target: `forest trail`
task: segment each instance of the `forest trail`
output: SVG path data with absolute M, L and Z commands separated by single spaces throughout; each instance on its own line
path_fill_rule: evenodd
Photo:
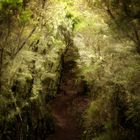
M 78 120 L 82 115 L 83 111 L 84 112 L 88 102 L 86 97 L 81 94 L 84 92 L 83 85 L 78 82 L 78 77 L 79 69 L 76 61 L 79 57 L 79 51 L 75 45 L 75 44 L 74 40 L 70 38 L 71 37 L 65 35 L 65 39 L 66 43 L 71 47 L 65 49 L 67 50 L 65 51 L 61 61 L 62 68 L 61 69 L 61 73 L 60 84 L 58 88 L 58 92 L 54 100 L 52 100 L 50 104 L 53 116 L 56 124 L 55 129 L 55 133 L 50 136 L 49 140 L 80 140 L 82 131 L 80 127 L 79 126 Z M 69 31 L 67 34 L 70 35 Z
M 63 86 L 63 88 L 64 90 L 59 92 L 55 99 L 51 102 L 52 113 L 56 122 L 56 124 L 55 133 L 50 136 L 49 140 L 80 140 L 81 130 L 79 126 L 78 125 L 77 118 L 74 113 L 74 106 L 79 108 L 80 111 L 83 111 L 87 105 L 87 100 L 84 96 L 76 94 L 78 89 L 74 84 L 74 80 L 71 75 L 71 79 L 70 77 L 66 78 L 68 79 Z

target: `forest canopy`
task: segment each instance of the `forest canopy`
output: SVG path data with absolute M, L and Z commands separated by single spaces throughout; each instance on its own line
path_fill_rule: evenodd
M 68 0 L 0 0 L 0 139 L 3 140 L 33 140 L 31 139 L 40 140 L 69 140 L 139 140 L 140 124 L 140 0 Z

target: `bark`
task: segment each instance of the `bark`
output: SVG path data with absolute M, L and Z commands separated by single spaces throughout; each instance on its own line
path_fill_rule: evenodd
M 32 36 L 36 29 L 36 27 L 34 27 L 30 33 L 20 46 L 19 46 L 14 54 L 13 58 L 12 58 L 13 60 L 20 51 L 21 51 L 28 41 L 31 36 Z
M 1 92 L 2 88 L 1 90 L 2 86 L 2 73 L 3 61 L 3 56 L 4 50 L 1 46 L 0 51 L 0 94 Z

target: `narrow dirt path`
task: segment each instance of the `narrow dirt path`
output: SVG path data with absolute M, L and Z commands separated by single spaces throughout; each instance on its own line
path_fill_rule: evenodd
M 89 99 L 85 96 L 78 94 L 78 89 L 77 85 L 74 84 L 74 80 L 72 76 L 68 76 L 67 80 L 63 86 L 62 89 L 64 89 L 63 92 L 61 90 L 58 94 L 54 100 L 50 103 L 52 110 L 52 114 L 55 120 L 56 124 L 55 132 L 49 138 L 49 140 L 81 140 L 81 136 L 82 130 L 79 126 L 78 123 L 78 117 L 84 112 L 88 105 L 89 101 Z M 77 113 L 74 112 L 76 111 Z M 79 115 L 76 115 L 77 114 Z
M 60 83 L 59 92 L 54 100 L 50 103 L 52 111 L 52 114 L 56 122 L 55 133 L 50 136 L 49 140 L 80 140 L 81 138 L 81 129 L 78 124 L 78 118 L 84 111 L 87 104 L 87 101 L 85 101 L 86 97 L 80 94 L 79 95 L 79 91 L 84 92 L 83 87 L 79 82 L 76 82 L 78 73 L 80 72 L 76 61 L 79 57 L 79 53 L 77 48 L 74 44 L 74 43 L 73 39 L 68 35 L 70 35 L 69 30 L 68 32 L 66 28 L 63 33 L 65 41 L 67 45 L 66 51 L 64 53 L 61 58 L 61 66 L 62 64 L 61 73 L 61 78 Z M 74 112 L 79 112 L 78 115 Z
M 63 88 L 67 89 L 63 92 L 65 92 L 65 94 L 60 91 L 60 92 L 57 96 L 52 102 L 51 104 L 53 116 L 54 116 L 56 123 L 55 133 L 51 136 L 50 136 L 49 140 L 80 140 L 80 133 L 81 133 L 77 123 L 76 119 L 73 114 L 72 108 L 72 104 L 75 97 L 76 99 L 77 94 L 77 90 L 75 88 L 73 84 L 73 80 L 71 79 L 69 79 L 66 84 Z

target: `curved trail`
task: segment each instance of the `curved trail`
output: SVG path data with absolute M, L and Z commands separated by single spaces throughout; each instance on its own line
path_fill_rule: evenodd
M 84 109 L 87 104 L 86 99 L 86 98 L 77 94 L 77 90 L 75 86 L 73 86 L 73 81 L 68 79 L 66 87 L 62 87 L 65 89 L 65 94 L 61 92 L 57 95 L 57 97 L 53 100 L 51 104 L 52 110 L 53 115 L 56 121 L 56 125 L 55 132 L 52 136 L 50 136 L 49 140 L 80 140 L 81 130 L 78 125 L 77 118 L 75 114 L 74 115 L 73 105 L 74 107 L 74 103 L 77 108 L 79 104 L 83 111 L 83 107 Z
M 60 101 L 62 101 L 63 100 L 64 102 L 60 104 L 55 103 L 53 110 L 53 115 L 55 119 L 57 124 L 56 125 L 56 129 L 54 135 L 53 134 L 50 138 L 50 140 L 80 140 L 79 135 L 80 135 L 77 124 L 76 123 L 73 117 L 71 117 L 71 113 L 70 115 L 68 104 L 66 104 L 67 100 L 67 99 L 61 99 L 61 97 L 59 97 Z
M 78 59 L 79 55 L 78 50 L 74 44 L 74 42 L 68 35 L 70 34 L 68 31 L 67 35 L 68 33 L 67 37 L 64 33 L 65 37 L 65 43 L 72 47 L 66 48 L 66 52 L 61 56 L 63 56 L 61 61 L 62 65 L 61 72 L 61 78 L 59 90 L 57 95 L 55 99 L 51 101 L 50 106 L 51 106 L 52 114 L 55 120 L 56 125 L 54 134 L 52 134 L 49 138 L 49 140 L 80 140 L 82 131 L 78 124 L 79 118 L 84 111 L 86 106 L 88 102 L 86 100 L 88 99 L 84 96 L 80 94 L 84 92 L 83 90 L 83 86 L 79 84 L 81 83 L 80 82 L 76 82 L 77 78 L 77 73 L 79 73 L 79 69 L 77 65 L 76 59 Z

